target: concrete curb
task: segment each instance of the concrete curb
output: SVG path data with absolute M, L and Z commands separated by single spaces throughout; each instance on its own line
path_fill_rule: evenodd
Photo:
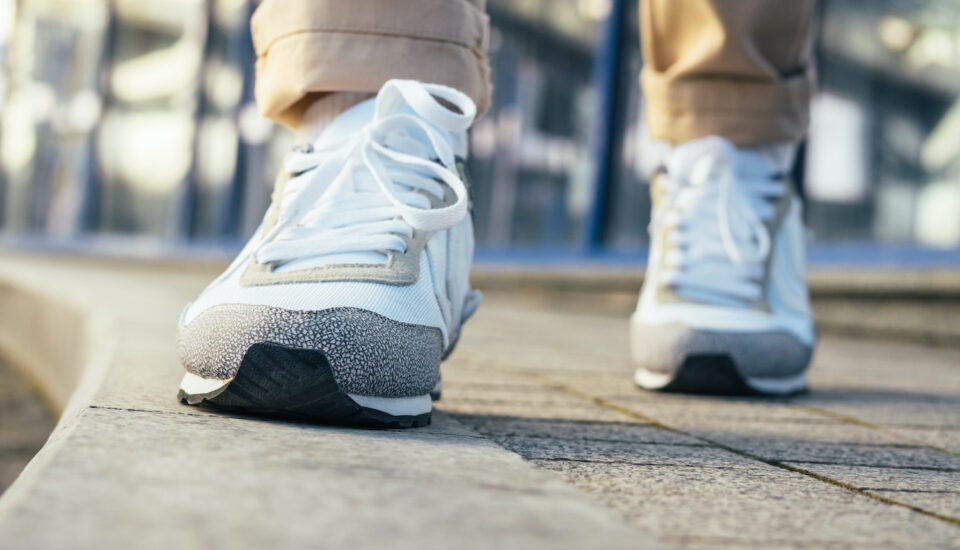
M 63 414 L 49 441 L 0 500 L 0 540 L 18 548 L 204 548 L 217 547 L 486 548 L 499 546 L 533 548 L 630 548 L 655 546 L 646 535 L 591 498 L 444 414 L 437 414 L 432 427 L 414 431 L 374 432 L 309 426 L 216 414 L 179 405 L 173 398 L 180 373 L 171 344 L 177 310 L 204 284 L 207 274 L 157 273 L 148 269 L 79 265 L 51 258 L 0 267 L 0 350 L 43 388 Z

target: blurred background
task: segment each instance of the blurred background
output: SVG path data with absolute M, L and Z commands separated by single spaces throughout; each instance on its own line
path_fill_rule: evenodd
M 260 117 L 253 103 L 253 59 L 247 20 L 258 2 L 243 0 L 0 0 L 0 233 L 4 240 L 41 247 L 112 248 L 139 254 L 231 254 L 259 224 L 280 159 L 293 144 L 291 133 Z M 495 89 L 493 107 L 472 131 L 477 240 L 479 257 L 547 263 L 558 259 L 643 262 L 649 216 L 648 177 L 664 150 L 646 137 L 637 74 L 641 66 L 636 7 L 634 0 L 489 0 L 492 23 L 490 51 Z M 817 50 L 822 87 L 813 104 L 813 122 L 805 156 L 797 170 L 806 191 L 814 262 L 863 262 L 887 266 L 960 265 L 960 3 L 956 0 L 824 0 Z

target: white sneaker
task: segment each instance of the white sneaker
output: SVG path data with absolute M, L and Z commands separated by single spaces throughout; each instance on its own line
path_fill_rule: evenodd
M 207 403 L 220 408 L 286 416 L 340 424 L 405 427 L 429 424 L 432 392 L 438 392 L 440 360 L 454 348 L 463 322 L 479 306 L 479 293 L 470 290 L 468 278 L 474 243 L 467 185 L 462 169 L 467 150 L 466 131 L 477 113 L 473 103 L 465 94 L 444 86 L 392 79 L 383 86 L 376 98 L 357 105 L 338 117 L 311 146 L 300 147 L 289 155 L 263 223 L 236 260 L 182 314 L 178 340 L 180 359 L 187 372 L 178 397 L 189 404 Z M 442 106 L 437 97 L 459 108 L 459 113 Z
M 786 176 L 792 155 L 791 146 L 775 146 L 759 149 L 739 149 L 720 137 L 710 137 L 687 143 L 673 150 L 667 166 L 655 177 L 651 187 L 654 206 L 649 263 L 637 310 L 632 317 L 631 349 L 637 366 L 635 383 L 647 389 L 729 394 L 753 393 L 783 395 L 804 391 L 807 387 L 806 370 L 816 341 L 805 279 L 805 241 L 800 204 Z

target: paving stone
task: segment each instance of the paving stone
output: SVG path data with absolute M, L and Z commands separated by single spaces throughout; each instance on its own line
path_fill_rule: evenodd
M 520 436 L 494 436 L 495 440 L 508 449 L 530 460 L 544 460 L 610 463 L 627 463 L 682 466 L 706 466 L 727 468 L 746 463 L 748 460 L 720 448 L 700 445 L 676 444 L 651 444 L 608 441 L 556 439 L 536 439 Z
M 960 376 L 955 375 L 960 364 L 960 350 L 878 340 L 861 340 L 849 338 L 828 337 L 820 339 L 811 370 L 811 375 L 814 391 L 810 394 L 810 399 L 819 399 L 828 395 L 815 390 L 819 388 L 843 388 L 851 393 L 843 393 L 842 401 L 858 399 L 856 390 L 863 390 L 863 399 L 874 400 L 887 398 L 896 400 L 903 395 L 960 396 Z
M 622 371 L 631 369 L 625 318 L 615 317 L 518 307 L 494 300 L 488 300 L 487 312 L 471 321 L 471 330 L 475 325 L 477 334 L 469 346 L 463 346 L 458 355 L 466 359 L 503 363 L 531 369 L 558 370 Z M 504 342 L 503 334 L 511 335 L 509 341 Z
M 652 401 L 645 397 L 627 398 L 612 397 L 611 401 L 690 434 L 771 460 L 827 462 L 901 467 L 960 468 L 960 456 L 940 452 L 924 447 L 920 441 L 899 437 L 894 432 L 841 421 L 790 405 L 739 400 L 712 400 L 712 407 L 705 406 L 703 401 L 691 400 L 688 407 L 676 399 L 671 407 L 668 401 Z
M 10 484 L 12 484 L 32 457 L 34 453 L 30 453 L 23 455 L 17 455 L 2 453 L 0 456 L 0 494 L 2 494 Z
M 874 424 L 895 427 L 914 427 L 955 429 L 960 423 L 960 402 L 937 402 L 935 396 L 921 396 L 914 398 L 899 398 L 904 394 L 894 394 L 890 399 L 881 399 L 871 402 L 856 402 L 857 391 L 841 392 L 830 404 L 816 404 L 821 408 L 836 414 Z M 850 402 L 843 402 L 843 395 L 850 395 Z
M 444 399 L 434 405 L 440 410 L 452 413 L 475 415 L 483 415 L 497 417 L 518 417 L 540 419 L 549 419 L 620 422 L 630 421 L 631 417 L 615 411 L 595 406 L 586 402 L 551 402 L 541 403 L 534 407 L 529 404 L 517 402 Z
M 523 387 L 513 386 L 476 386 L 452 384 L 445 384 L 443 392 L 444 398 L 450 401 L 467 402 L 511 403 L 526 404 L 532 408 L 540 406 L 559 406 L 566 405 L 575 406 L 583 403 L 583 399 L 548 387 L 540 386 Z
M 486 415 L 456 415 L 457 420 L 469 425 L 481 433 L 495 439 L 506 438 L 527 438 L 535 440 L 568 440 L 601 443 L 609 442 L 620 443 L 651 444 L 703 444 L 694 438 L 662 429 L 652 425 L 635 422 L 605 422 L 578 420 L 550 419 L 534 419 L 523 417 L 497 417 Z
M 442 375 L 444 386 L 449 383 L 458 384 L 462 387 L 467 388 L 475 387 L 482 388 L 541 388 L 542 384 L 524 372 L 511 372 L 498 368 L 493 368 L 488 364 L 481 362 L 472 362 L 464 360 L 457 355 L 455 355 L 442 364 Z
M 870 493 L 879 495 L 933 512 L 947 516 L 960 522 L 960 493 L 954 492 L 930 492 L 869 490 Z M 956 543 L 960 543 L 959 537 Z
M 960 494 L 960 472 L 936 471 L 925 469 L 891 469 L 857 466 L 836 465 L 804 464 L 803 468 L 852 485 L 861 489 L 913 490 L 922 491 L 941 492 L 946 491 Z
M 544 548 L 629 547 L 646 536 L 624 526 L 615 515 L 546 472 L 538 472 L 513 455 L 441 414 L 434 427 L 413 431 L 370 431 L 327 428 L 234 417 L 91 409 L 83 414 L 66 447 L 50 458 L 44 475 L 33 480 L 29 499 L 18 501 L 0 525 L 5 540 L 26 540 L 32 548 L 146 547 L 206 548 L 229 544 L 253 548 L 364 547 L 422 548 L 510 546 Z M 70 529 L 37 529 L 37 525 L 70 525 Z
M 692 540 L 723 542 L 717 546 L 786 547 L 827 547 L 831 545 L 873 547 L 911 547 L 921 539 L 926 547 L 948 547 L 959 539 L 957 527 L 903 508 L 893 507 L 827 484 L 811 482 L 806 476 L 763 465 L 741 465 L 733 468 L 649 466 L 552 461 L 539 463 L 542 467 L 559 472 L 572 483 L 591 491 L 643 529 L 666 541 L 685 545 Z
M 713 424 L 701 419 L 697 424 L 677 426 L 692 434 L 770 460 L 808 462 L 823 462 L 856 465 L 953 469 L 960 469 L 960 457 L 912 444 L 905 444 L 885 433 L 865 427 L 838 423 L 816 424 L 792 424 L 756 422 L 739 422 L 735 426 Z
M 8 366 L 0 362 L 0 494 L 4 491 L 17 477 L 36 452 L 41 448 L 53 428 L 54 422 L 45 402 L 28 386 L 23 379 Z
M 96 268 L 68 275 L 58 267 L 56 276 L 24 274 L 34 284 L 76 284 L 88 300 L 100 296 L 98 313 L 117 321 L 105 343 L 117 345 L 109 368 L 89 407 L 62 429 L 27 482 L 19 483 L 0 503 L 0 540 L 16 540 L 30 548 L 145 547 L 207 548 L 221 546 L 289 548 L 320 547 L 487 547 L 493 545 L 528 547 L 633 547 L 636 541 L 654 542 L 590 497 L 447 416 L 437 412 L 433 426 L 419 430 L 382 432 L 325 428 L 228 416 L 180 405 L 174 398 L 181 373 L 174 351 L 175 322 L 183 305 L 203 285 L 184 279 L 169 287 L 162 276 Z M 557 405 L 569 410 L 569 399 Z
M 941 514 L 954 517 L 960 522 L 960 470 L 951 472 L 924 470 L 898 469 L 812 464 L 794 464 L 797 466 L 813 472 L 851 485 L 859 489 L 884 496 Z
M 887 431 L 892 434 L 905 440 L 921 443 L 937 448 L 944 449 L 956 454 L 960 454 L 960 425 L 955 426 L 948 426 L 921 428 L 917 427 L 886 427 Z
M 790 401 L 749 398 L 728 398 L 705 396 L 687 396 L 676 394 L 662 394 L 637 390 L 623 392 L 610 388 L 607 393 L 598 396 L 617 405 L 623 406 L 643 415 L 669 423 L 678 423 L 695 425 L 701 421 L 721 422 L 734 427 L 741 422 L 761 421 L 775 423 L 818 424 L 835 422 L 835 420 L 795 406 Z M 566 380 L 560 376 L 552 376 L 559 380 Z

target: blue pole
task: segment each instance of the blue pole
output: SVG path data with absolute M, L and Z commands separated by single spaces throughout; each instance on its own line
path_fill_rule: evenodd
M 596 115 L 591 134 L 591 155 L 594 162 L 591 179 L 593 194 L 591 205 L 585 218 L 583 244 L 589 253 L 599 252 L 603 247 L 604 225 L 610 199 L 611 183 L 616 165 L 618 137 L 617 117 L 622 116 L 620 105 L 621 88 L 620 79 L 623 54 L 623 37 L 625 30 L 625 0 L 611 0 L 610 13 L 601 25 L 597 42 L 592 81 L 597 97 Z

